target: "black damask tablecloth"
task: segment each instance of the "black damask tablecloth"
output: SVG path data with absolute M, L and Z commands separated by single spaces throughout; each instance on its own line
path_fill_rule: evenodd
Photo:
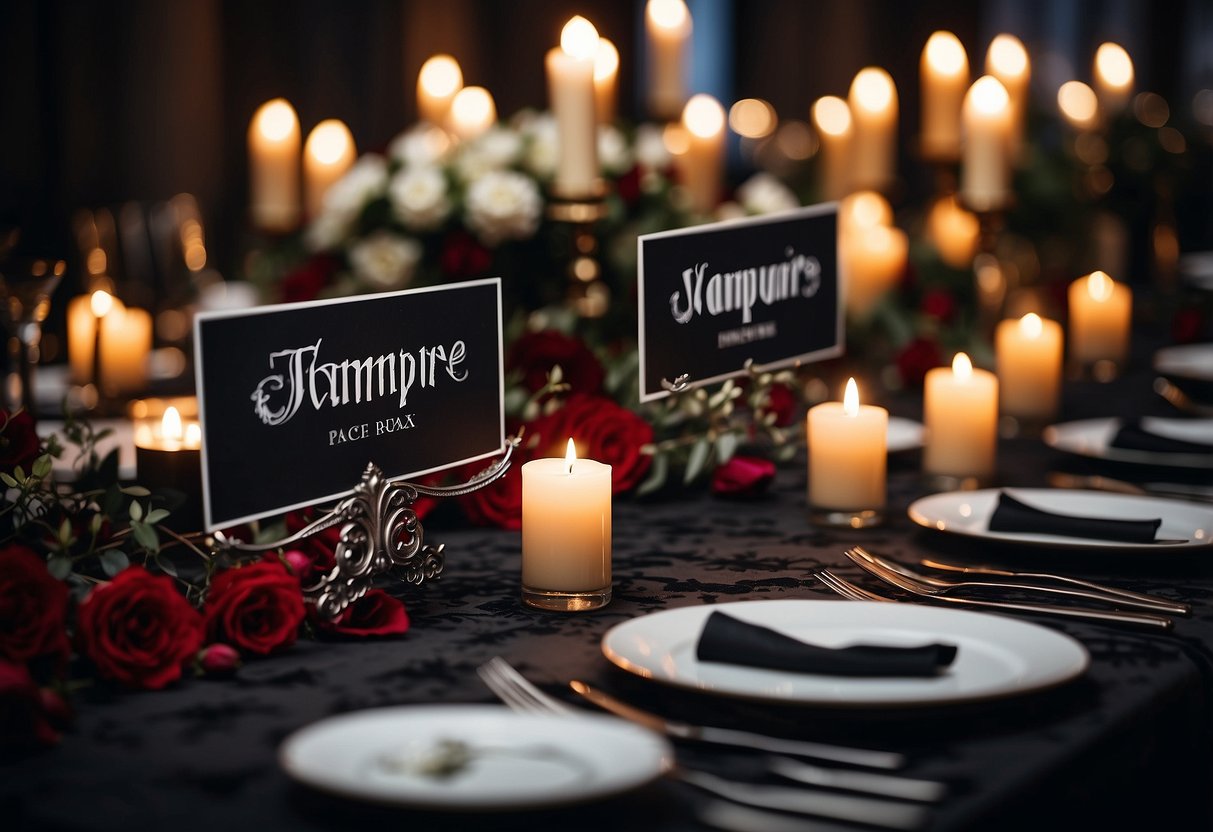
M 504 657 L 546 689 L 571 701 L 564 688 L 570 678 L 584 679 L 664 714 L 716 724 L 904 751 L 912 758 L 907 773 L 949 781 L 952 795 L 932 812 L 930 829 L 1117 828 L 1211 828 L 1213 817 L 1213 575 L 1209 552 L 1114 556 L 1067 551 L 999 549 L 916 528 L 904 514 L 909 501 L 930 491 L 920 477 L 918 453 L 911 451 L 890 458 L 890 521 L 882 528 L 860 531 L 815 529 L 805 517 L 803 460 L 782 470 L 770 492 L 755 501 L 727 501 L 702 493 L 614 504 L 614 600 L 603 610 L 570 616 L 524 609 L 519 600 L 520 534 L 463 527 L 448 514 L 429 523 L 429 534 L 447 545 L 447 569 L 439 581 L 403 590 L 413 627 L 405 637 L 384 641 L 302 642 L 280 655 L 248 663 L 229 680 L 191 679 L 159 693 L 122 693 L 99 687 L 78 694 L 76 723 L 57 748 L 0 766 L 0 826 L 9 829 L 479 829 L 524 828 L 693 830 L 705 796 L 675 782 L 663 782 L 611 801 L 567 809 L 491 816 L 426 814 L 370 807 L 316 794 L 292 783 L 275 762 L 278 743 L 297 728 L 329 715 L 386 705 L 494 701 L 474 670 L 494 654 Z M 1021 566 L 1042 566 L 1189 601 L 1197 611 L 1168 634 L 1036 615 L 1027 618 L 1079 638 L 1093 656 L 1085 677 L 1048 692 L 960 707 L 857 710 L 769 706 L 681 692 L 633 677 L 607 663 L 598 646 L 605 630 L 632 617 L 672 607 L 750 599 L 836 599 L 810 575 L 820 565 L 859 579 L 841 550 L 856 543 L 910 561 L 927 554 Z M 1114 385 L 1078 384 L 1067 387 L 1064 418 L 1175 413 L 1149 391 L 1150 374 L 1141 366 Z M 1000 443 L 1001 484 L 1042 486 L 1049 469 L 1087 466 L 1030 438 Z M 699 747 L 680 749 L 689 763 L 736 776 L 754 767 L 752 758 Z M 918 418 L 914 396 L 889 401 L 895 413 Z

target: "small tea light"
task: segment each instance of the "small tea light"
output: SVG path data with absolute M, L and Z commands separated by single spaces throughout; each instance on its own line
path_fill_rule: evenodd
M 567 612 L 590 610 L 605 606 L 611 600 L 611 529 L 612 467 L 597 461 L 577 458 L 574 443 L 570 437 L 565 458 L 535 459 L 522 465 L 522 600 L 527 605 L 545 610 Z
M 1091 371 L 1098 380 L 1108 380 L 1117 374 L 1128 355 L 1132 305 L 1132 293 L 1128 286 L 1116 282 L 1104 272 L 1097 271 L 1074 281 L 1068 289 L 1069 319 L 1069 349 L 1071 360 L 1079 372 Z
M 198 422 L 183 420 L 176 406 L 168 406 L 159 420 L 142 420 L 135 425 L 136 481 L 156 494 L 179 498 L 179 504 L 169 503 L 170 516 L 165 522 L 168 527 L 180 533 L 200 531 L 203 523 L 201 493 L 201 430 Z
M 887 497 L 886 481 L 888 412 L 882 407 L 860 404 L 855 378 L 849 378 L 842 402 L 827 402 L 811 407 L 806 418 L 808 453 L 808 500 L 811 520 L 816 524 L 857 528 L 875 525 L 882 521 Z
M 1043 319 L 1035 313 L 1029 313 L 1017 320 L 1005 320 L 999 323 L 995 335 L 995 344 L 1001 415 L 1017 420 L 1024 432 L 1034 433 L 1054 418 L 1058 409 L 1061 381 L 1063 343 L 1061 325 L 1055 321 Z
M 925 473 L 947 485 L 978 485 L 990 479 L 995 472 L 998 404 L 998 380 L 993 373 L 973 367 L 967 353 L 956 353 L 951 367 L 938 367 L 926 372 L 924 391 L 924 421 L 926 432 L 923 463 Z

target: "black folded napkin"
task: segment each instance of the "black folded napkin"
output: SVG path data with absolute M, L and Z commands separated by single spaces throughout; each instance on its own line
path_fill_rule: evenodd
M 1213 445 L 1206 443 L 1179 439 L 1148 431 L 1137 421 L 1129 421 L 1121 426 L 1110 443 L 1111 447 L 1120 449 L 1164 453 L 1206 454 L 1213 455 Z
M 1003 492 L 999 497 L 999 502 L 989 521 L 988 530 L 998 532 L 1026 532 L 1064 536 L 1137 543 L 1153 543 L 1162 519 L 1128 520 L 1058 514 L 1042 510 L 1028 505 Z
M 874 677 L 934 676 L 953 661 L 957 651 L 956 646 L 936 643 L 911 648 L 891 646 L 857 645 L 841 648 L 831 648 L 809 644 L 762 626 L 746 623 L 714 610 L 707 620 L 696 648 L 698 660 L 813 674 Z

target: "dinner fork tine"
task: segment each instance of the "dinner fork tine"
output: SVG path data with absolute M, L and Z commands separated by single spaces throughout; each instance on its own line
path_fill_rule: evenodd
M 564 714 L 574 713 L 574 709 L 545 693 L 535 686 L 511 665 L 499 657 L 494 657 L 477 668 L 478 674 L 487 687 L 507 704 L 518 710 Z
M 851 600 L 887 602 L 895 602 L 894 599 L 874 593 L 822 568 L 815 573 L 816 577 L 825 585 L 840 595 Z

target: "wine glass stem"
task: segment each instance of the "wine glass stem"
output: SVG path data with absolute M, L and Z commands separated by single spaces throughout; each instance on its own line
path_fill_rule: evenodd
M 13 330 L 8 339 L 8 366 L 4 380 L 4 406 L 11 413 L 23 408 L 33 413 L 35 408 L 33 384 L 33 371 L 40 358 L 41 325 L 36 322 L 21 322 L 14 325 Z

